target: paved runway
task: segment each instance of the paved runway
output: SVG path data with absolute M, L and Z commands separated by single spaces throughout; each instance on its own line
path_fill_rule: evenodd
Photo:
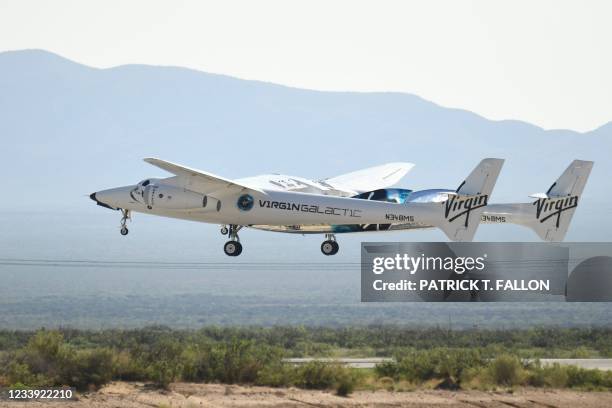
M 305 364 L 312 361 L 319 361 L 329 363 L 336 363 L 355 368 L 374 368 L 376 364 L 379 364 L 384 362 L 393 361 L 393 358 L 289 358 L 284 360 L 285 362 L 297 365 Z M 563 365 L 574 365 L 583 368 L 589 369 L 612 370 L 612 359 L 539 359 L 543 365 L 551 365 L 555 363 Z
M 317 361 L 329 363 L 336 363 L 344 365 L 355 368 L 374 368 L 376 364 L 395 360 L 392 358 L 288 358 L 283 361 L 290 363 L 297 365 L 305 364 L 313 361 Z
M 612 370 L 612 359 L 539 359 L 543 365 L 551 365 L 555 363 L 562 365 L 574 365 L 582 368 L 591 369 L 596 369 L 609 371 Z

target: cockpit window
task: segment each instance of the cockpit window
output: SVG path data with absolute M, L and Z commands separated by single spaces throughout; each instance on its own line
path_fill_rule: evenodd
M 142 184 L 142 186 L 146 186 L 150 184 L 150 180 L 145 180 Z

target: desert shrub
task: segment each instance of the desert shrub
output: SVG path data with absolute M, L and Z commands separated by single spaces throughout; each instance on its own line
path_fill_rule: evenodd
M 337 395 L 344 396 L 348 396 L 355 388 L 362 379 L 358 371 L 338 364 L 331 364 L 319 361 L 313 361 L 306 364 L 294 368 L 294 373 L 293 384 L 299 388 L 312 389 L 335 389 Z
M 150 351 L 146 356 L 149 364 L 148 376 L 158 388 L 168 389 L 170 383 L 180 378 L 183 367 L 180 357 L 182 352 L 182 345 L 175 339 L 171 339 L 163 336 L 159 341 L 155 343 Z
M 437 363 L 435 371 L 438 378 L 447 379 L 451 379 L 458 382 L 462 376 L 463 371 L 472 368 L 484 366 L 486 362 L 482 357 L 478 350 L 468 349 L 443 349 L 438 352 Z
M 143 381 L 147 379 L 146 368 L 130 353 L 126 351 L 118 351 L 113 353 L 112 364 L 112 370 L 114 374 L 114 379 L 126 381 Z
M 87 350 L 78 350 L 65 343 L 62 334 L 56 331 L 42 331 L 38 332 L 30 338 L 26 346 L 22 349 L 15 352 L 6 371 L 10 383 L 21 383 L 31 386 L 50 386 L 69 385 L 81 389 L 99 386 L 113 379 L 113 353 L 110 349 L 102 348 Z
M 217 353 L 218 354 L 217 361 L 218 365 L 216 368 L 217 379 L 225 383 L 254 383 L 257 378 L 257 374 L 264 366 L 264 359 L 261 359 L 259 353 L 250 341 L 240 340 L 235 340 L 229 343 L 222 343 Z
M 279 349 L 262 345 L 258 345 L 251 341 L 237 339 L 227 343 L 223 343 L 213 350 L 211 361 L 213 364 L 213 375 L 215 380 L 226 383 L 255 383 L 258 377 L 258 373 L 265 367 L 269 365 L 280 365 L 282 354 Z
M 341 368 L 340 366 L 317 361 L 313 361 L 298 367 L 296 374 L 295 385 L 301 388 L 312 389 L 328 389 L 333 387 L 336 382 L 337 373 Z
M 513 386 L 520 383 L 522 376 L 522 364 L 516 356 L 509 355 L 502 355 L 492 360 L 488 368 L 489 375 L 494 384 L 506 386 Z
M 592 352 L 587 347 L 583 346 L 579 346 L 572 350 L 572 351 L 570 355 L 570 358 L 589 358 L 592 356 Z
M 255 384 L 274 387 L 286 387 L 292 385 L 296 382 L 297 372 L 297 368 L 286 364 L 271 364 L 266 366 L 261 370 L 259 372 Z
M 573 366 L 567 366 L 566 369 L 568 378 L 566 383 L 569 387 L 589 389 L 612 389 L 612 371 L 605 371 L 589 369 L 585 369 Z
M 95 349 L 93 350 L 71 350 L 67 357 L 61 361 L 60 372 L 59 385 L 70 385 L 82 390 L 90 388 L 96 388 L 110 381 L 113 377 L 113 354 L 111 350 L 107 349 Z
M 335 387 L 336 393 L 339 396 L 346 397 L 353 392 L 356 386 L 358 381 L 358 377 L 354 373 L 349 370 L 340 373 L 336 381 Z
M 295 375 L 294 384 L 295 385 L 301 388 L 312 389 L 330 389 L 335 387 L 342 381 L 351 381 L 348 379 L 351 375 L 350 369 L 338 364 L 331 364 L 318 361 L 313 361 L 298 367 Z
M 545 366 L 543 367 L 538 363 L 528 366 L 527 383 L 532 386 L 539 387 L 566 388 L 569 378 L 567 368 L 556 363 L 550 366 Z
M 48 386 L 55 385 L 53 381 L 42 374 L 36 374 L 31 372 L 29 365 L 15 361 L 7 366 L 5 370 L 8 385 L 21 384 L 35 387 L 38 386 Z
M 395 382 L 393 378 L 388 376 L 384 376 L 380 378 L 379 377 L 379 382 L 382 387 L 386 390 L 391 392 L 394 388 Z
M 37 385 L 62 385 L 63 380 L 62 371 L 65 373 L 70 363 L 69 358 L 71 352 L 66 344 L 64 343 L 62 334 L 56 331 L 49 331 L 41 330 L 28 340 L 28 344 L 21 350 L 16 353 L 15 358 L 16 363 L 26 367 L 18 367 L 27 378 L 26 369 L 37 378 L 31 378 L 28 380 Z M 20 381 L 28 384 L 30 382 Z
M 388 378 L 392 380 L 398 380 L 400 372 L 399 367 L 397 362 L 393 361 L 386 361 L 376 365 L 374 371 L 377 377 L 381 378 L 381 380 L 384 378 Z
M 544 368 L 544 381 L 546 385 L 555 388 L 566 388 L 569 378 L 569 376 L 566 367 L 559 366 L 558 364 L 553 365 L 555 366 Z
M 481 367 L 485 365 L 485 361 L 477 350 L 463 349 L 436 348 L 431 350 L 415 351 L 399 358 L 398 363 L 385 363 L 376 367 L 376 375 L 390 377 L 396 379 L 401 378 L 413 382 L 422 382 L 434 379 L 453 380 L 453 382 L 460 380 L 463 371 L 475 367 Z
M 182 352 L 180 357 L 182 361 L 183 368 L 182 373 L 182 380 L 193 382 L 203 381 L 211 377 L 211 373 L 210 364 L 207 364 L 210 358 L 210 349 L 211 348 L 199 345 L 188 345 Z

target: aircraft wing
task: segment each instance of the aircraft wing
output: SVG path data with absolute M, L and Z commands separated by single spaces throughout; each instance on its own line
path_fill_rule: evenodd
M 371 191 L 392 186 L 398 182 L 414 167 L 414 163 L 396 162 L 394 163 L 389 163 L 356 171 L 324 180 L 324 183 L 342 191 L 350 190 L 359 193 Z
M 176 175 L 182 186 L 191 190 L 206 194 L 216 192 L 221 192 L 231 190 L 238 191 L 249 190 L 261 192 L 261 190 L 247 186 L 211 173 L 191 168 L 156 158 L 145 158 L 144 161 L 169 172 Z

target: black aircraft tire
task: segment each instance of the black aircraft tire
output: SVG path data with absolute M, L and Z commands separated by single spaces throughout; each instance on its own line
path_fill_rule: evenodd
M 242 250 L 242 245 L 237 241 L 229 241 L 224 244 L 224 251 L 226 255 L 231 256 L 237 256 L 241 254 Z
M 336 246 L 335 246 L 333 241 L 329 240 L 325 240 L 321 245 L 321 251 L 324 255 L 329 256 L 335 254 L 335 249 L 337 252 Z

